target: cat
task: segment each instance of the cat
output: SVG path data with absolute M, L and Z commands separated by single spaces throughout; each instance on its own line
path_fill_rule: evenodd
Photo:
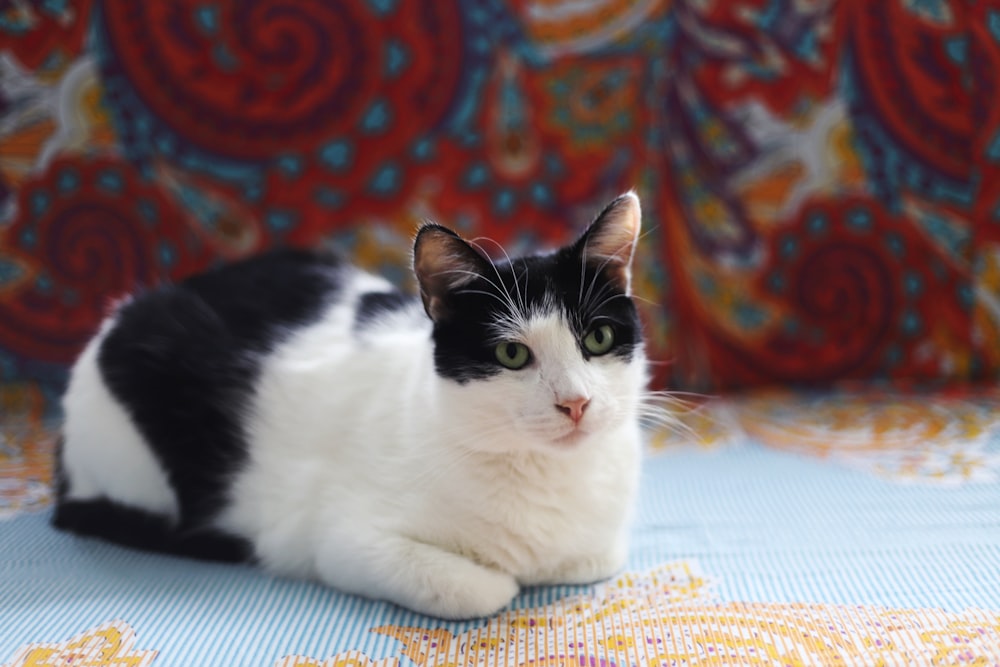
M 480 246 L 441 226 L 427 222 L 415 235 L 412 262 L 420 293 L 413 296 L 325 251 L 294 249 L 272 251 L 125 299 L 116 305 L 72 368 L 63 406 L 55 527 L 139 548 L 211 560 L 252 561 L 278 575 L 316 579 L 342 591 L 384 600 L 445 620 L 485 617 L 505 608 L 526 584 L 587 584 L 611 577 L 626 561 L 630 514 L 637 492 L 641 443 L 640 404 L 648 378 L 645 346 L 630 282 L 641 217 L 639 198 L 631 191 L 610 202 L 575 242 L 550 253 L 492 260 Z

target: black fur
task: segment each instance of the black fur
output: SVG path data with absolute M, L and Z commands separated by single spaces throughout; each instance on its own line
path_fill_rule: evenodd
M 103 499 L 85 502 L 67 501 L 61 492 L 53 523 L 62 529 L 104 537 L 130 546 L 213 559 L 243 559 L 249 554 L 249 546 L 238 539 L 210 529 L 204 524 L 224 506 L 227 479 L 245 462 L 246 450 L 241 415 L 247 409 L 263 355 L 295 329 L 316 320 L 337 291 L 338 260 L 325 254 L 290 249 L 277 251 L 201 274 L 174 286 L 164 286 L 145 293 L 120 309 L 116 322 L 99 349 L 98 366 L 112 394 L 122 404 L 166 472 L 180 504 L 180 524 L 172 526 L 159 517 Z
M 483 275 L 447 295 L 447 315 L 435 323 L 434 331 L 436 368 L 439 375 L 461 382 L 489 377 L 507 371 L 496 359 L 494 350 L 496 342 L 490 324 L 511 310 L 506 304 L 509 294 L 518 309 L 528 313 L 543 311 L 546 303 L 554 302 L 567 314 L 579 341 L 593 328 L 602 324 L 611 324 L 615 333 L 615 345 L 609 353 L 626 360 L 630 360 L 641 339 L 641 325 L 633 302 L 608 274 L 604 267 L 584 265 L 579 246 L 571 246 L 554 254 L 521 258 L 498 263 Z M 592 358 L 580 342 L 580 351 L 585 360 Z
M 185 533 L 169 522 L 165 517 L 103 499 L 85 501 L 61 500 L 54 516 L 53 523 L 58 528 L 83 535 L 100 538 L 133 548 L 210 561 L 233 562 L 248 562 L 253 555 L 251 545 L 245 540 L 213 530 L 200 529 Z
M 370 292 L 362 294 L 359 298 L 355 315 L 355 329 L 363 329 L 384 314 L 401 310 L 407 308 L 415 302 L 415 298 L 400 291 L 390 292 Z
M 102 498 L 87 501 L 69 500 L 61 471 L 54 524 L 61 529 L 100 537 L 133 547 L 212 560 L 243 560 L 252 555 L 249 542 L 209 527 L 226 502 L 227 483 L 246 461 L 247 452 L 242 423 L 265 355 L 297 328 L 315 321 L 338 292 L 340 263 L 329 255 L 286 249 L 207 272 L 180 283 L 151 290 L 123 306 L 98 352 L 98 367 L 111 393 L 124 407 L 165 472 L 181 507 L 178 522 Z M 583 263 L 584 239 L 551 255 L 534 256 L 492 264 L 454 236 L 472 255 L 479 277 L 446 292 L 433 328 L 435 364 L 438 374 L 462 383 L 508 371 L 496 360 L 494 323 L 508 315 L 508 298 L 527 315 L 554 307 L 566 314 L 580 344 L 581 357 L 591 359 L 581 340 L 595 327 L 609 323 L 615 331 L 615 345 L 608 353 L 629 361 L 641 339 L 636 307 L 621 283 L 621 275 L 596 262 Z M 360 331 L 384 314 L 409 307 L 416 299 L 394 290 L 359 296 L 353 328 Z

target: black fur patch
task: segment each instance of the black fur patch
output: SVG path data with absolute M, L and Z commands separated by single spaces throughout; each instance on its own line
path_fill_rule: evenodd
M 508 371 L 497 361 L 494 351 L 494 333 L 490 325 L 512 310 L 511 306 L 524 313 L 543 312 L 547 304 L 554 304 L 566 312 L 579 342 L 593 327 L 609 323 L 615 330 L 615 343 L 610 353 L 628 362 L 641 340 L 641 326 L 634 303 L 617 285 L 603 269 L 586 266 L 575 249 L 571 246 L 551 255 L 532 256 L 495 264 L 496 271 L 475 279 L 447 296 L 447 311 L 452 314 L 435 323 L 434 331 L 436 368 L 439 375 L 461 382 L 490 377 Z M 580 341 L 580 353 L 585 360 L 591 358 Z
M 210 553 L 214 542 L 223 558 L 237 550 L 229 538 L 205 529 L 226 501 L 227 482 L 247 459 L 243 423 L 261 366 L 262 357 L 293 330 L 316 320 L 337 292 L 337 260 L 325 254 L 290 249 L 277 251 L 197 275 L 175 286 L 166 286 L 147 292 L 121 308 L 116 323 L 101 345 L 97 364 L 112 394 L 123 406 L 163 467 L 180 504 L 180 523 L 167 533 L 161 518 L 106 501 L 62 503 L 56 515 L 56 525 L 79 532 L 95 534 L 132 545 L 172 552 L 181 547 L 200 549 L 192 540 L 202 536 Z M 103 512 L 110 512 L 132 528 L 107 529 Z
M 402 310 L 408 307 L 415 302 L 415 298 L 400 291 L 390 292 L 370 292 L 362 294 L 358 300 L 355 317 L 355 329 L 362 329 L 385 314 Z
M 213 530 L 202 529 L 185 533 L 174 526 L 165 517 L 103 499 L 82 501 L 66 500 L 60 502 L 53 517 L 53 524 L 58 528 L 86 536 L 97 537 L 132 548 L 210 561 L 233 562 L 243 562 L 252 559 L 252 546 L 248 541 Z

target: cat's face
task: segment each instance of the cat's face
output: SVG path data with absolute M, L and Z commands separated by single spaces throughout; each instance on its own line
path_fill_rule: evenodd
M 415 264 L 425 306 L 434 323 L 435 368 L 444 381 L 442 390 L 449 405 L 473 421 L 478 436 L 466 446 L 493 449 L 571 448 L 636 418 L 637 405 L 646 380 L 646 365 L 638 316 L 630 292 L 631 260 L 639 228 L 639 203 L 631 193 L 612 202 L 577 242 L 551 254 L 495 262 L 444 228 L 424 227 L 415 245 Z

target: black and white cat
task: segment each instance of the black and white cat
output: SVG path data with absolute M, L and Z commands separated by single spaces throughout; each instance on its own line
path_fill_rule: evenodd
M 387 600 L 430 615 L 456 619 L 485 616 L 505 607 L 525 584 L 594 582 L 612 575 L 626 559 L 628 520 L 637 488 L 640 447 L 639 409 L 647 379 L 646 357 L 630 284 L 632 259 L 640 228 L 640 200 L 631 192 L 611 202 L 576 243 L 549 254 L 493 261 L 477 245 L 436 224 L 421 227 L 414 244 L 414 267 L 422 298 L 408 298 L 386 281 L 320 252 L 279 250 L 145 293 L 120 303 L 76 362 L 63 403 L 65 414 L 55 526 L 141 548 L 218 560 L 254 560 L 273 573 L 321 580 L 339 590 Z

